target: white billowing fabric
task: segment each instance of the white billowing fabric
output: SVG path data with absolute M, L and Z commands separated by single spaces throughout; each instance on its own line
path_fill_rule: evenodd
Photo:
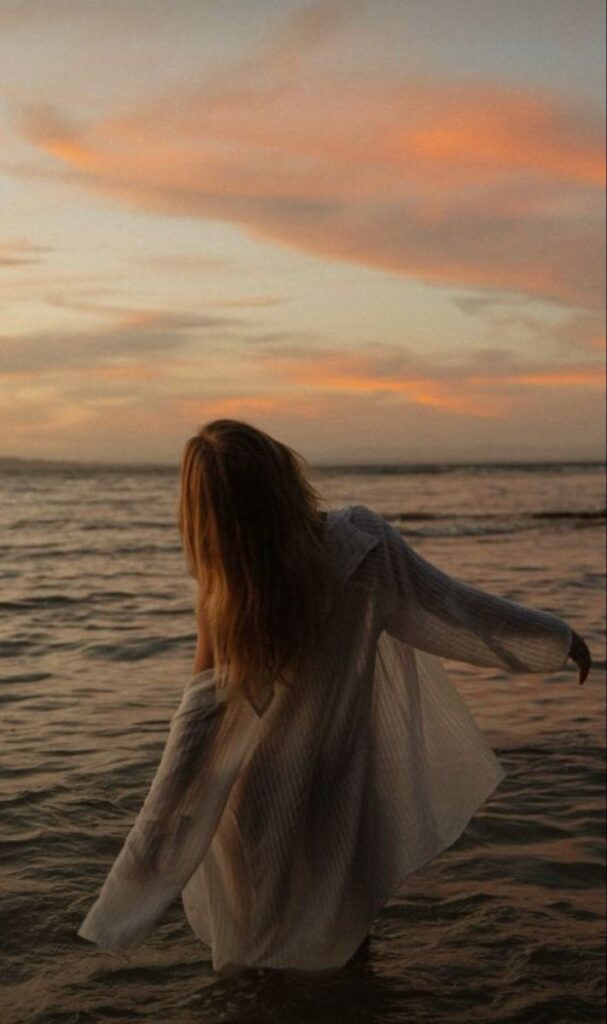
M 327 551 L 339 578 L 326 612 L 323 640 L 293 687 L 269 686 L 266 700 L 255 708 L 243 698 L 227 703 L 216 694 L 212 668 L 193 677 L 187 684 L 151 788 L 129 834 L 78 934 L 112 953 L 126 956 L 152 934 L 168 906 L 180 894 L 191 929 L 212 948 L 212 967 L 221 974 L 244 966 L 319 971 L 341 967 L 361 944 L 380 908 L 411 874 L 451 845 L 506 774 L 444 669 L 440 657 L 523 672 L 550 672 L 565 666 L 572 629 L 559 617 L 483 592 L 447 575 L 421 557 L 385 519 L 363 505 L 329 511 L 325 524 Z

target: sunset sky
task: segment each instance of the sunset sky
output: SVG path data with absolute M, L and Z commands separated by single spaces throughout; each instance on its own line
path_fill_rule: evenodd
M 176 463 L 187 436 L 208 419 L 225 416 L 248 420 L 297 448 L 313 462 L 603 458 L 605 355 L 603 298 L 604 4 L 596 0 L 371 0 L 2 0 L 0 7 L 0 455 Z

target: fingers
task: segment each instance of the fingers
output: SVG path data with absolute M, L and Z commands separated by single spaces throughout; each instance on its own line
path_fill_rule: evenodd
M 570 650 L 570 656 L 575 662 L 579 669 L 579 676 L 578 680 L 579 686 L 583 684 L 589 673 L 592 664 L 592 660 L 589 649 L 584 639 L 572 630 L 572 638 Z
M 587 645 L 584 643 L 583 655 L 579 662 L 579 685 L 583 684 L 589 673 L 592 664 L 592 660 Z

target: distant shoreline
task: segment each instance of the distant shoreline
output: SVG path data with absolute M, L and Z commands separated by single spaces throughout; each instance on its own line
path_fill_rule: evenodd
M 509 470 L 538 471 L 562 468 L 606 468 L 605 460 L 589 460 L 563 459 L 561 460 L 495 461 L 459 462 L 444 460 L 420 462 L 397 462 L 393 461 L 358 463 L 309 463 L 310 468 L 321 473 L 350 474 L 401 475 L 413 473 L 440 473 L 461 470 Z M 18 473 L 35 471 L 46 472 L 106 472 L 159 473 L 176 474 L 179 470 L 179 464 L 133 462 L 127 463 L 102 462 L 82 460 L 58 460 L 0 456 L 0 472 L 14 472 Z

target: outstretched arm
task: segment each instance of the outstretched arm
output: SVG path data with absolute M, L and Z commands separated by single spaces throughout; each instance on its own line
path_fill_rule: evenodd
M 234 782 L 258 739 L 260 719 L 246 702 L 235 699 L 228 702 L 217 699 L 212 670 L 193 677 L 187 685 L 180 707 L 173 716 L 161 760 L 147 796 L 98 896 L 78 930 L 78 934 L 109 952 L 124 954 L 136 948 L 153 932 L 167 908 L 184 887 L 202 860 L 211 842 Z
M 558 670 L 566 664 L 574 641 L 574 632 L 565 620 L 549 612 L 532 608 L 483 591 L 448 575 L 419 555 L 389 523 L 382 521 L 381 530 L 382 538 L 380 580 L 386 602 L 386 630 L 412 646 L 444 657 L 481 666 L 505 668 L 512 672 L 549 672 Z

